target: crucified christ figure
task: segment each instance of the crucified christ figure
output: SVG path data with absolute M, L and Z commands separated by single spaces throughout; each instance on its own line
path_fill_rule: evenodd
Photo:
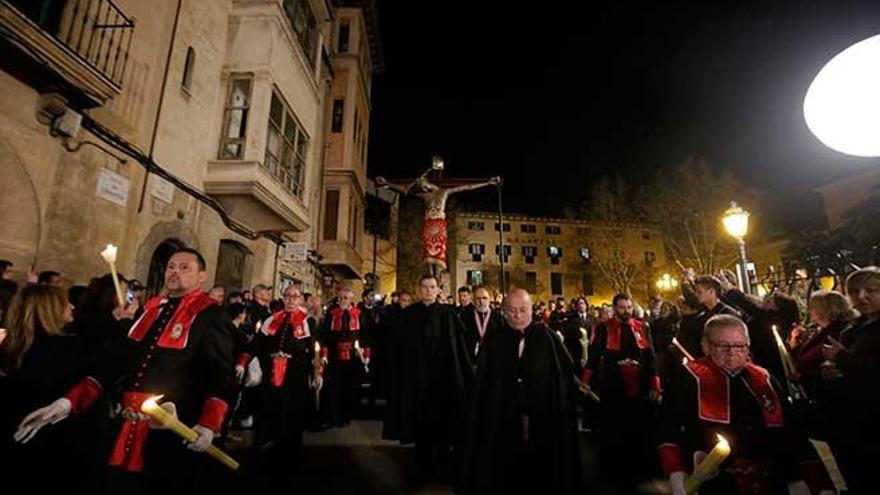
M 388 188 L 402 195 L 410 194 L 421 198 L 425 204 L 422 234 L 423 241 L 422 258 L 434 271 L 446 270 L 447 236 L 447 224 L 445 212 L 446 201 L 450 195 L 461 192 L 473 190 L 492 185 L 501 185 L 501 177 L 494 177 L 484 182 L 453 187 L 444 188 L 433 183 L 428 179 L 428 175 L 437 168 L 432 167 L 408 185 L 404 186 L 392 184 L 382 177 L 377 177 L 375 181 L 377 186 Z

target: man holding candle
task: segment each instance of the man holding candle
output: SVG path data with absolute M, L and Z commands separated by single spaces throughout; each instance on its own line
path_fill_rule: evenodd
M 744 322 L 733 315 L 716 315 L 706 322 L 702 344 L 706 356 L 686 363 L 686 373 L 679 374 L 681 380 L 672 387 L 664 402 L 660 436 L 660 460 L 675 495 L 684 495 L 687 475 L 718 440 L 716 435 L 720 434 L 730 443 L 731 455 L 721 464 L 718 476 L 706 482 L 701 491 L 714 494 L 810 494 L 807 484 L 798 477 L 797 450 L 808 448 L 805 434 L 793 427 L 787 398 L 779 384 L 768 372 L 749 362 L 749 332 Z M 723 460 L 716 451 L 708 460 Z
M 190 451 L 204 452 L 220 432 L 234 383 L 232 327 L 222 309 L 200 289 L 206 278 L 206 267 L 203 257 L 193 249 L 181 249 L 172 254 L 166 266 L 164 292 L 146 303 L 144 313 L 131 327 L 124 338 L 100 361 L 100 368 L 71 389 L 63 398 L 31 415 L 37 421 L 32 424 L 22 424 L 21 429 L 37 428 L 85 412 L 106 389 L 118 403 L 115 416 L 117 432 L 108 463 L 108 493 L 124 493 L 161 490 L 178 493 L 191 489 L 201 458 Z M 166 430 L 151 431 L 150 419 L 140 411 L 142 402 L 157 395 L 164 395 L 165 402 L 173 402 L 179 419 L 198 433 L 198 438 L 185 449 L 175 434 Z M 114 385 L 118 385 L 122 395 L 115 396 Z
M 282 462 L 294 463 L 301 447 L 306 406 L 313 397 L 309 390 L 312 381 L 317 387 L 321 379 L 320 372 L 314 368 L 314 334 L 317 330 L 317 324 L 304 306 L 304 299 L 299 287 L 290 286 L 283 292 L 284 310 L 275 313 L 265 320 L 248 347 L 248 351 L 239 357 L 236 372 L 241 377 L 248 363 L 255 355 L 260 363 L 263 379 L 260 386 L 261 409 L 256 417 L 256 447 L 259 451 L 261 466 L 268 476 L 288 473 Z

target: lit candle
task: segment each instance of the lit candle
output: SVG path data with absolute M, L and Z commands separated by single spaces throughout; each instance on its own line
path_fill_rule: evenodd
M 695 467 L 693 475 L 689 476 L 685 481 L 685 489 L 688 494 L 696 493 L 699 486 L 714 475 L 723 461 L 729 456 L 731 449 L 725 438 L 717 434 L 718 441 L 715 446 L 705 458 Z
M 675 336 L 672 340 L 672 344 L 682 353 L 686 361 L 695 361 L 694 357 L 683 347 Z
M 190 442 L 195 442 L 200 435 L 192 429 L 181 423 L 175 415 L 173 415 L 158 405 L 157 402 L 162 397 L 161 395 L 145 400 L 141 406 L 141 412 L 149 415 L 154 421 L 160 424 L 162 428 L 170 430 Z M 206 453 L 233 470 L 238 470 L 239 464 L 237 461 L 215 446 L 210 444 Z
M 796 369 L 791 357 L 778 332 L 776 325 L 772 325 L 772 330 L 783 365 L 786 376 L 790 381 L 795 374 Z
M 102 257 L 109 265 L 119 306 L 124 308 L 125 304 L 125 301 L 123 297 L 119 281 L 115 264 L 117 255 L 117 246 L 110 244 L 108 244 L 104 250 L 100 253 Z

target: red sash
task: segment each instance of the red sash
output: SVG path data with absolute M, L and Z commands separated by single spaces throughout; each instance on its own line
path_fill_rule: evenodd
M 110 466 L 118 467 L 123 470 L 137 472 L 142 470 L 144 461 L 144 451 L 149 430 L 149 420 L 125 419 L 118 434 L 108 462 Z M 141 406 L 143 402 L 156 394 L 141 392 L 123 392 L 122 399 L 123 415 L 141 414 Z
M 698 406 L 700 419 L 718 423 L 730 424 L 730 376 L 707 356 L 694 361 L 690 361 L 685 364 L 686 368 L 697 379 L 698 391 Z M 769 372 L 749 362 L 741 372 L 748 389 L 761 407 L 764 422 L 766 427 L 779 427 L 784 425 L 782 407 L 780 399 L 771 385 Z
M 157 344 L 160 347 L 174 349 L 182 349 L 186 347 L 191 326 L 196 316 L 203 310 L 217 303 L 198 289 L 184 296 L 173 316 L 166 325 Z M 157 296 L 146 303 L 144 313 L 132 327 L 128 335 L 132 340 L 141 341 L 158 317 L 164 304 L 169 300 L 166 296 Z
M 619 351 L 620 349 L 622 323 L 619 318 L 614 317 L 606 322 L 607 328 L 607 339 L 606 348 L 610 351 Z M 641 322 L 635 319 L 630 318 L 627 323 L 633 334 L 637 347 L 643 350 L 649 348 L 649 344 L 647 339 Z
M 294 312 L 290 312 L 285 319 L 285 311 L 280 311 L 273 314 L 268 322 L 260 328 L 269 336 L 274 336 L 277 331 L 281 328 L 285 322 L 288 322 L 293 330 L 293 337 L 300 338 L 309 336 L 309 331 L 306 327 L 305 323 L 309 315 L 301 308 L 297 308 Z
M 349 313 L 349 331 L 359 331 L 360 329 L 359 320 L 360 310 L 352 305 L 348 310 L 345 310 L 339 307 L 334 308 L 331 313 L 332 318 L 331 329 L 333 331 L 342 331 L 343 313 L 345 311 Z

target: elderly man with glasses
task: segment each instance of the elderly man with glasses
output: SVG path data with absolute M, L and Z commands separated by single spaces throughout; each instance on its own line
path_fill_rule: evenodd
M 725 494 L 809 494 L 810 490 L 798 474 L 797 452 L 809 449 L 805 435 L 794 427 L 787 396 L 779 384 L 766 370 L 750 362 L 750 341 L 747 327 L 738 317 L 731 315 L 715 315 L 706 322 L 702 341 L 705 357 L 683 363 L 686 371 L 680 374 L 681 380 L 670 387 L 665 399 L 661 429 L 660 460 L 675 495 L 685 495 L 685 476 L 715 444 L 719 433 L 731 444 L 731 455 L 720 465 L 719 474 L 700 489 L 702 493 Z

